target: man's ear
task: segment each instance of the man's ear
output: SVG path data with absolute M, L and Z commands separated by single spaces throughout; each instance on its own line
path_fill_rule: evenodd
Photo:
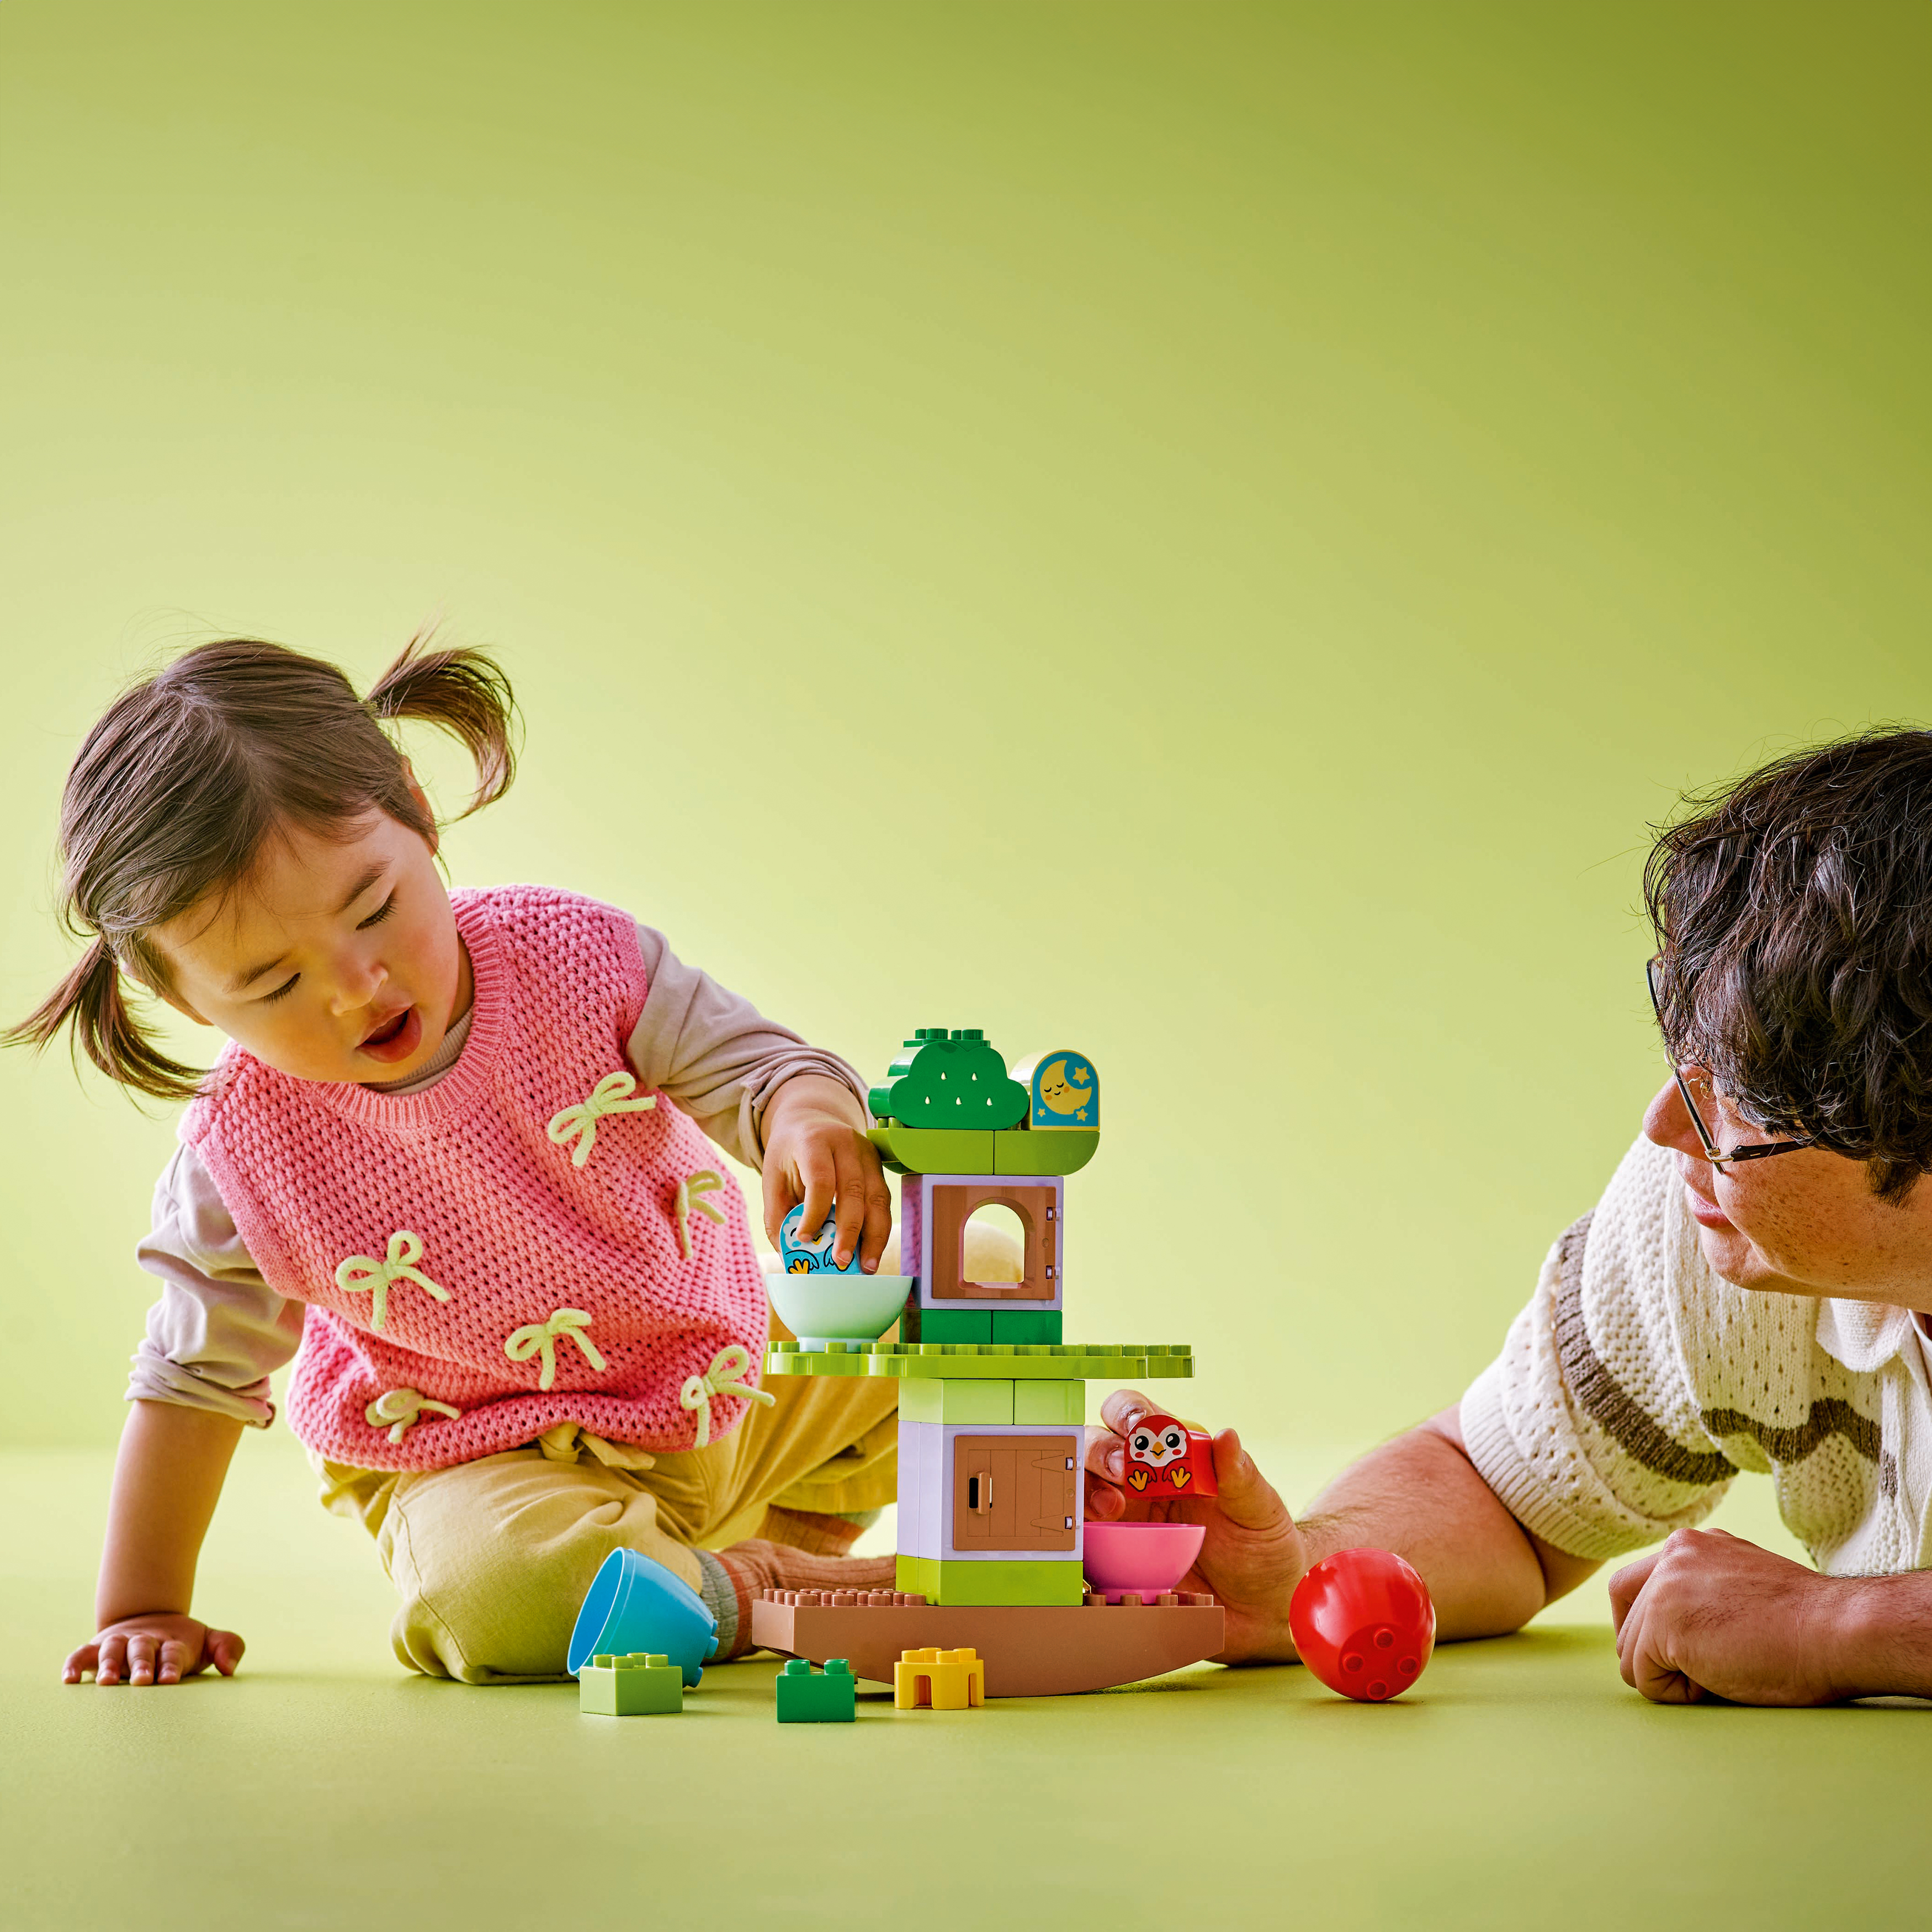
M 408 790 L 412 798 L 431 827 L 427 842 L 432 855 L 435 855 L 440 849 L 440 831 L 436 824 L 435 815 L 425 791 L 416 778 L 411 761 L 406 755 L 402 759 Z

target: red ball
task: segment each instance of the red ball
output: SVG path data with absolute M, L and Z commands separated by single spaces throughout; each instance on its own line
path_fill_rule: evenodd
M 1420 1676 L 1432 1655 L 1436 1622 L 1433 1606 L 1423 1580 L 1409 1564 L 1390 1552 L 1368 1547 L 1339 1550 L 1309 1570 L 1295 1588 L 1289 1608 L 1291 1633 L 1302 1661 L 1328 1688 L 1357 1701 L 1384 1702 L 1408 1688 Z

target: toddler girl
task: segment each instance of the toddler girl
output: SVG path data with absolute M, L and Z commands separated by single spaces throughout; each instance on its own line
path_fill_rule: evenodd
M 232 1674 L 243 1642 L 190 1614 L 195 1562 L 242 1426 L 272 1421 L 268 1376 L 295 1356 L 287 1406 L 334 1510 L 364 1522 L 403 1599 L 392 1641 L 410 1669 L 476 1683 L 559 1676 L 576 1609 L 601 1562 L 620 1546 L 646 1551 L 699 1590 L 718 1618 L 720 1656 L 748 1647 L 750 1599 L 762 1586 L 890 1587 L 892 1564 L 844 1555 L 862 1520 L 894 1494 L 895 1385 L 868 1379 L 790 1378 L 760 1389 L 767 1306 L 738 1190 L 704 1138 L 762 1170 L 767 1231 L 801 1198 L 808 1229 L 836 1206 L 837 1256 L 877 1267 L 891 1212 L 856 1074 L 675 957 L 661 935 L 603 904 L 548 887 L 446 890 L 428 801 L 380 721 L 422 719 L 448 730 L 475 758 L 477 807 L 502 795 L 514 772 L 511 690 L 487 656 L 416 639 L 362 700 L 336 668 L 268 644 L 235 639 L 194 650 L 117 701 L 89 735 L 68 777 L 62 821 L 66 920 L 88 948 L 68 979 L 12 1037 L 44 1046 L 66 1026 L 96 1066 L 140 1093 L 190 1101 L 139 1259 L 161 1284 L 131 1378 L 91 1641 L 68 1658 L 66 1680 L 170 1683 L 209 1666 Z M 230 1040 L 211 1074 L 175 1061 L 129 1010 L 124 976 Z

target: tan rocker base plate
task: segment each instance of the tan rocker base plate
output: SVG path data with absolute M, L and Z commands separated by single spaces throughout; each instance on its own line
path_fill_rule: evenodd
M 1106 1604 L 1096 1597 L 1079 1606 L 1055 1607 L 964 1606 L 941 1606 L 883 1592 L 870 1596 L 767 1590 L 752 1604 L 753 1640 L 760 1647 L 822 1663 L 830 1657 L 848 1658 L 856 1676 L 889 1684 L 902 1650 L 916 1648 L 974 1648 L 984 1661 L 988 1697 L 1034 1696 L 1095 1691 L 1156 1676 L 1213 1656 L 1224 1643 L 1224 1612 L 1210 1596 L 1165 1597 L 1150 1604 Z

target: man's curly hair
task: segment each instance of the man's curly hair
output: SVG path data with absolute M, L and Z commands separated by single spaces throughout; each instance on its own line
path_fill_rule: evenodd
M 1768 1131 L 1814 1136 L 1822 1147 L 1868 1163 L 1874 1192 L 1897 1202 L 1932 1163 L 1932 731 L 1888 728 L 1784 755 L 1732 784 L 1686 799 L 1682 814 L 1659 830 L 1644 871 L 1645 897 L 1661 952 L 1658 989 L 1666 1042 L 1680 1063 L 1701 1064 L 1743 1114 Z

